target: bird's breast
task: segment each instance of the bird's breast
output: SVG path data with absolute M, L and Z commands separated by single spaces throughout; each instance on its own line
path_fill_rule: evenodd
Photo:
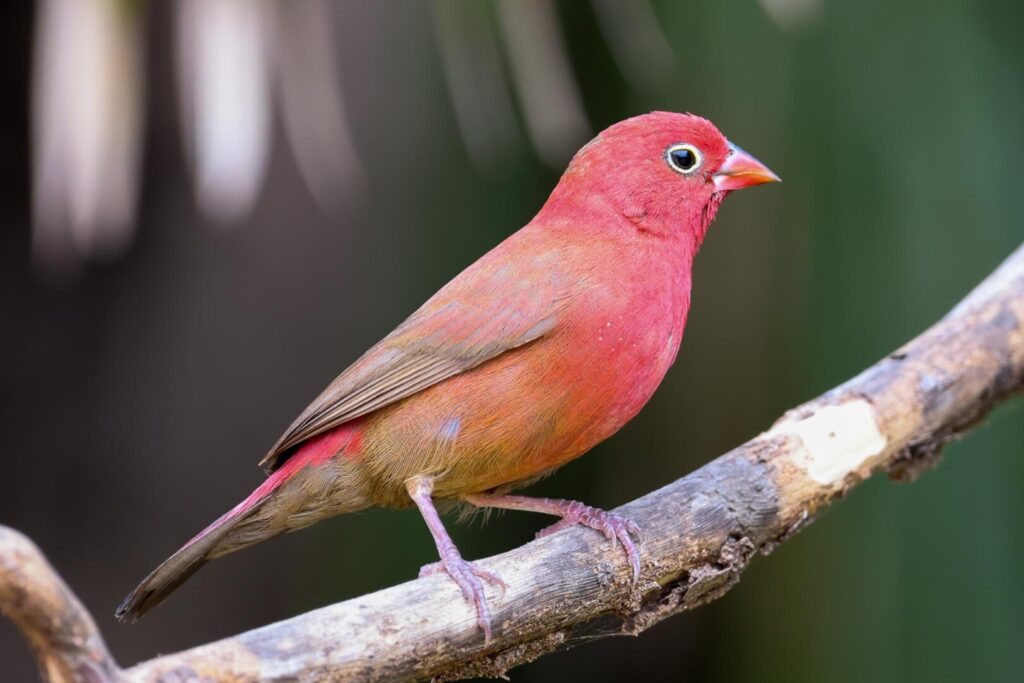
M 644 271 L 629 268 L 586 271 L 583 283 L 566 304 L 554 329 L 544 336 L 380 411 L 368 420 L 364 451 L 371 474 L 401 500 L 401 483 L 413 476 L 434 476 L 436 494 L 443 497 L 496 488 L 535 477 L 573 459 L 616 432 L 637 413 L 651 397 L 677 354 L 689 303 L 689 274 L 655 264 Z
M 595 300 L 583 306 L 575 327 L 584 334 L 566 334 L 563 372 L 577 414 L 592 421 L 594 428 L 579 425 L 582 437 L 588 441 L 596 439 L 588 448 L 618 430 L 646 404 L 662 380 L 677 355 L 689 306 L 689 286 L 664 272 L 660 281 L 630 278 L 607 286 L 595 294 Z

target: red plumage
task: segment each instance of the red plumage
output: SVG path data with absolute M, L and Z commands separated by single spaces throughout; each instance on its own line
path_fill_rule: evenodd
M 491 625 L 480 579 L 501 581 L 464 561 L 448 538 L 433 507 L 433 499 L 461 500 L 475 505 L 534 510 L 563 516 L 567 522 L 590 525 L 623 542 L 636 576 L 640 559 L 626 520 L 565 501 L 540 501 L 506 494 L 577 457 L 617 431 L 645 405 L 676 357 L 689 309 L 692 262 L 724 196 L 732 190 L 778 179 L 755 159 L 729 143 L 711 123 L 696 116 L 657 112 L 615 124 L 579 151 L 537 217 L 452 280 L 399 327 L 342 373 L 297 419 L 263 460 L 271 476 L 250 496 L 156 569 L 122 604 L 117 615 L 132 619 L 156 605 L 205 561 L 329 516 L 373 506 L 419 506 L 439 547 L 441 566 L 477 606 L 479 622 L 489 638 Z

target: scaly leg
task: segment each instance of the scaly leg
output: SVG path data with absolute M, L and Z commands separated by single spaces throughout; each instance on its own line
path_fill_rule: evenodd
M 632 569 L 634 582 L 639 579 L 641 565 L 639 552 L 631 536 L 639 536 L 639 527 L 633 522 L 620 516 L 574 501 L 567 500 L 508 495 L 480 494 L 467 494 L 462 499 L 478 507 L 490 507 L 537 512 L 563 517 L 560 521 L 540 531 L 537 536 L 542 537 L 576 524 L 580 524 L 602 532 L 613 543 L 621 543 Z
M 417 506 L 433 537 L 441 559 L 438 564 L 425 566 L 419 575 L 422 576 L 440 571 L 446 572 L 460 588 L 466 600 L 473 604 L 477 612 L 478 622 L 485 634 L 485 642 L 489 642 L 492 636 L 490 612 L 486 602 L 482 579 L 499 586 L 504 590 L 506 585 L 500 577 L 463 559 L 454 543 L 446 531 L 432 501 L 432 483 L 426 479 L 416 479 L 408 481 L 406 487 L 411 498 Z

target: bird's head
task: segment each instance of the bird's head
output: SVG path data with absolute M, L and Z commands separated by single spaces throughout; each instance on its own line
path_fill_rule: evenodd
M 731 142 L 708 120 L 695 115 L 664 112 L 653 112 L 616 123 L 602 132 L 578 152 L 570 164 L 549 203 L 583 205 L 596 211 L 610 208 L 630 220 L 639 230 L 652 233 L 693 237 L 699 245 L 722 199 L 731 191 L 781 179 L 755 158 Z

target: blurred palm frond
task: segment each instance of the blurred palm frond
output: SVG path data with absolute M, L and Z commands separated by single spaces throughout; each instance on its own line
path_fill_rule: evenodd
M 632 87 L 638 90 L 653 92 L 663 85 L 675 62 L 675 56 L 650 3 L 646 0 L 592 0 L 598 23 L 619 69 Z
M 345 202 L 354 198 L 367 182 L 347 120 L 339 75 L 333 11 L 328 0 L 303 0 L 296 2 L 276 3 L 279 51 L 279 83 L 281 112 L 285 132 L 300 172 L 320 209 L 330 215 L 338 215 L 343 211 Z
M 434 5 L 434 26 L 439 44 L 446 80 L 460 134 L 474 165 L 485 172 L 492 172 L 508 162 L 522 142 L 522 131 L 516 119 L 510 87 L 498 47 L 489 5 L 481 3 L 455 3 L 438 0 Z
M 130 242 L 137 205 L 144 97 L 142 87 L 143 54 L 140 15 L 133 5 L 115 0 L 44 0 L 40 3 L 36 26 L 31 101 L 32 136 L 33 224 L 32 250 L 35 264 L 48 275 L 58 276 L 76 271 L 82 261 L 109 259 L 119 255 Z
M 768 15 L 781 29 L 795 33 L 814 26 L 821 20 L 824 9 L 822 0 L 759 0 L 760 4 Z
M 499 19 L 510 61 L 513 79 L 519 95 L 529 137 L 536 155 L 546 164 L 556 168 L 562 166 L 572 154 L 590 135 L 591 130 L 583 108 L 581 94 L 570 64 L 554 5 L 548 0 L 498 0 Z
M 273 8 L 264 0 L 180 0 L 178 7 L 178 62 L 181 115 L 189 157 L 195 178 L 198 203 L 205 216 L 219 224 L 237 223 L 252 210 L 265 175 L 270 146 L 271 112 L 270 68 L 274 37 L 271 25 Z
M 184 147 L 199 209 L 212 224 L 233 225 L 244 222 L 254 209 L 267 173 L 273 139 L 275 105 L 279 105 L 283 133 L 300 175 L 318 207 L 329 216 L 340 217 L 368 183 L 347 115 L 339 65 L 338 22 L 368 8 L 350 4 L 339 10 L 327 0 L 178 0 L 173 6 L 179 110 Z M 32 83 L 33 258 L 45 271 L 74 272 L 82 262 L 120 255 L 131 242 L 139 193 L 141 144 L 145 96 L 144 23 L 151 4 L 118 0 L 41 0 L 38 13 Z M 437 2 L 433 5 L 433 28 L 458 129 L 473 165 L 489 175 L 522 159 L 524 138 L 540 161 L 559 169 L 592 133 L 554 0 L 496 0 L 490 3 Z M 676 61 L 649 1 L 593 0 L 592 8 L 614 60 L 629 83 L 638 90 L 656 91 Z M 788 0 L 762 0 L 768 7 Z

